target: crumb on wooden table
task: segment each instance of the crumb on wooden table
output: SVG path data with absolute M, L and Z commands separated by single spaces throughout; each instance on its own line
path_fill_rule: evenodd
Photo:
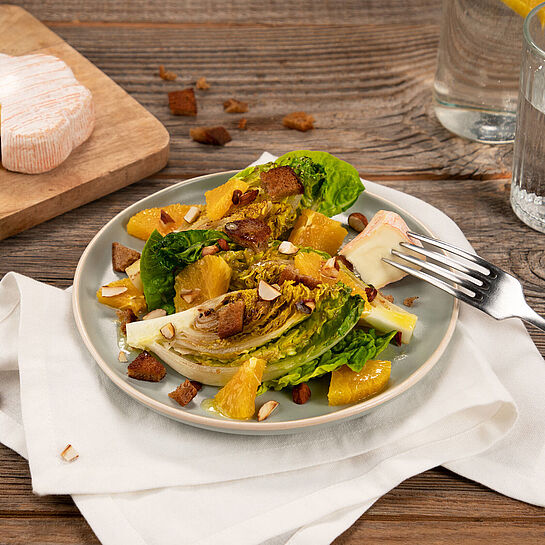
M 247 119 L 245 118 L 241 118 L 238 123 L 238 129 L 242 130 L 246 130 L 247 128 Z
M 207 81 L 205 77 L 199 77 L 196 82 L 196 85 L 197 89 L 202 90 L 207 90 L 210 88 L 210 84 Z
M 298 112 L 293 112 L 287 115 L 283 118 L 282 123 L 285 127 L 292 129 L 298 130 L 304 132 L 314 128 L 313 124 L 315 120 L 312 116 L 305 113 L 305 112 L 300 111 Z
M 190 136 L 195 141 L 203 144 L 223 146 L 224 145 L 232 140 L 228 131 L 222 126 L 217 126 L 215 127 L 196 127 L 190 129 Z
M 195 96 L 193 88 L 187 88 L 183 90 L 168 92 L 169 107 L 173 115 L 196 116 L 198 110 Z
M 223 102 L 223 106 L 226 113 L 244 113 L 248 111 L 248 104 L 244 102 L 232 98 Z
M 164 67 L 164 65 L 160 65 L 159 68 L 159 75 L 163 80 L 172 81 L 176 80 L 177 76 L 177 74 L 171 71 L 166 71 Z

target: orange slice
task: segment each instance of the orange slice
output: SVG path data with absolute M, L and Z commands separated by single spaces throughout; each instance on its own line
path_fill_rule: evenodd
M 177 229 L 190 227 L 184 219 L 185 214 L 189 211 L 190 205 L 185 205 L 178 203 L 159 208 L 151 208 L 142 210 L 130 218 L 127 227 L 127 232 L 131 235 L 143 240 L 147 240 L 151 234 L 156 228 L 162 236 L 163 236 Z M 165 223 L 161 221 L 161 210 L 164 210 L 173 221 L 168 221 Z
M 126 290 L 119 294 L 109 297 L 102 296 L 102 287 L 97 291 L 96 295 L 99 302 L 108 306 L 119 309 L 131 309 L 136 315 L 146 309 L 146 302 L 143 293 L 135 287 L 130 278 L 125 278 L 111 282 L 106 286 L 110 287 L 115 287 L 126 288 Z
M 249 419 L 255 414 L 255 402 L 257 390 L 261 382 L 266 362 L 262 359 L 252 357 L 243 363 L 236 373 L 216 395 L 212 406 L 223 415 L 229 418 L 245 420 Z
M 329 405 L 335 406 L 358 402 L 371 397 L 381 392 L 386 388 L 391 372 L 391 362 L 382 360 L 368 360 L 360 373 L 353 372 L 346 364 L 332 372 L 328 396 Z

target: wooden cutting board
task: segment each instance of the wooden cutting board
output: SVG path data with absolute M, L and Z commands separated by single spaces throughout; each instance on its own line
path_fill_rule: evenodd
M 63 60 L 73 71 L 76 78 L 92 92 L 96 113 L 96 124 L 92 136 L 73 152 L 64 163 L 50 172 L 34 175 L 16 173 L 0 168 L 0 240 L 119 189 L 154 173 L 164 167 L 168 159 L 169 135 L 164 126 L 150 113 L 100 70 L 59 37 L 22 8 L 11 5 L 0 5 L 0 52 L 11 55 L 21 55 L 39 52 L 55 56 Z

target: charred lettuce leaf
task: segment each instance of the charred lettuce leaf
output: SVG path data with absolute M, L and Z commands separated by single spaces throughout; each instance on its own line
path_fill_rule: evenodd
M 215 244 L 220 238 L 229 239 L 224 233 L 212 230 L 192 230 L 170 233 L 163 238 L 156 229 L 148 239 L 141 255 L 140 268 L 142 284 L 147 305 L 150 311 L 161 307 L 169 314 L 176 312 L 173 301 L 175 294 L 174 284 L 176 274 L 185 266 L 196 261 L 202 256 L 202 248 Z
M 377 335 L 373 329 L 367 332 L 361 329 L 352 329 L 341 341 L 325 352 L 318 358 L 296 368 L 279 378 L 265 382 L 260 387 L 258 393 L 263 393 L 269 389 L 280 390 L 288 386 L 293 386 L 307 382 L 311 379 L 320 377 L 335 370 L 343 365 L 348 365 L 354 372 L 360 372 L 368 360 L 375 359 L 388 345 L 390 341 L 395 335 L 396 330 L 384 335 Z

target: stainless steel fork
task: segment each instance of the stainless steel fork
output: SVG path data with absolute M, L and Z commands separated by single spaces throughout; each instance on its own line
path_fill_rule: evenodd
M 420 234 L 409 232 L 410 237 L 465 259 L 466 264 L 441 253 L 413 244 L 402 242 L 401 246 L 432 260 L 432 262 L 399 252 L 393 248 L 392 254 L 420 268 L 416 270 L 404 264 L 383 258 L 385 262 L 433 285 L 499 320 L 514 317 L 518 317 L 545 332 L 545 319 L 532 310 L 526 302 L 520 282 L 513 276 L 478 256 L 467 252 L 445 242 Z M 433 262 L 439 263 L 455 270 L 450 270 Z M 452 281 L 454 286 L 441 279 Z M 434 274 L 429 274 L 423 270 Z

